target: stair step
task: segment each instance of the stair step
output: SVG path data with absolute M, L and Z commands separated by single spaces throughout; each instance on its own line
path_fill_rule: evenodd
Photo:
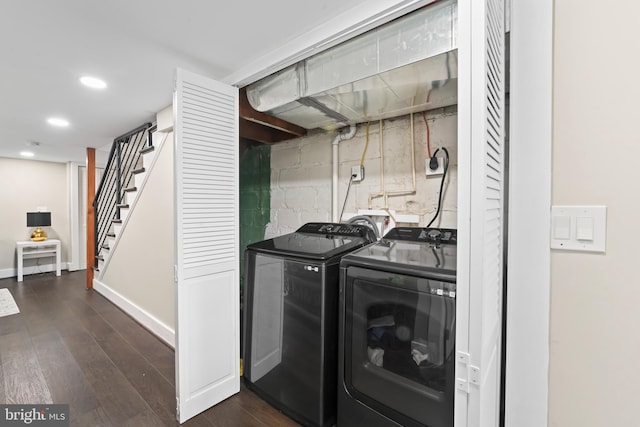
M 115 238 L 116 237 L 115 233 L 111 232 L 109 232 L 108 234 L 107 232 L 107 237 Z
M 128 204 L 133 202 L 133 199 L 134 201 L 137 194 L 137 190 L 136 192 L 131 192 L 125 193 L 124 199 Z
M 101 248 L 108 250 L 110 249 L 109 245 L 105 243 L 105 244 L 102 245 Z
M 124 190 L 125 194 L 125 200 L 127 204 L 133 202 L 137 194 L 137 187 L 133 186 L 135 187 L 131 187 Z
M 128 208 L 131 206 L 128 204 L 117 204 L 116 207 L 121 209 L 124 208 Z
M 95 258 L 99 261 L 104 261 L 104 257 L 101 255 L 96 255 Z
M 140 150 L 140 154 L 146 154 L 154 151 L 155 149 L 155 147 L 153 146 L 148 146 Z
M 112 222 L 113 228 L 113 232 L 117 235 L 119 234 L 123 227 L 123 224 L 121 220 L 117 220 Z
M 112 223 L 117 224 L 121 224 L 122 222 L 122 220 L 120 219 L 114 219 L 113 218 Z
M 131 172 L 134 173 L 134 184 L 137 188 L 141 188 L 143 182 L 146 175 L 146 172 L 145 174 L 146 169 L 144 167 Z
M 154 146 L 150 146 L 145 148 L 141 150 L 140 151 L 142 159 L 142 166 L 146 168 L 148 168 L 151 164 L 156 155 Z

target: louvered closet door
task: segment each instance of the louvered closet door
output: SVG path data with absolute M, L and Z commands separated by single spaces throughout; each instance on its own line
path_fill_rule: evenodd
M 460 54 L 459 119 L 459 235 L 458 274 L 458 309 L 459 319 L 456 343 L 456 426 L 497 426 L 499 422 L 503 270 L 504 196 L 505 86 L 505 43 L 504 0 L 464 0 L 459 3 Z
M 239 391 L 239 312 L 238 205 L 238 116 L 237 89 L 178 69 L 174 99 L 174 132 L 176 247 L 176 387 L 178 419 L 181 423 Z

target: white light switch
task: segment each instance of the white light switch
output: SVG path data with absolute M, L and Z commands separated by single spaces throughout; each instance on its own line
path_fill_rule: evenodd
M 578 251 L 605 252 L 606 244 L 606 206 L 552 206 L 551 239 L 551 249 L 558 249 Z
M 594 226 L 592 217 L 576 217 L 576 239 L 582 241 L 593 241 L 593 228 Z
M 566 240 L 570 239 L 571 229 L 571 216 L 559 216 L 553 218 L 553 235 L 555 239 Z

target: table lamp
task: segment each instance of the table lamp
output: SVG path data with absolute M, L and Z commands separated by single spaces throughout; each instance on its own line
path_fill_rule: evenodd
M 27 212 L 27 227 L 36 227 L 36 229 L 32 232 L 31 236 L 31 240 L 37 242 L 43 241 L 47 239 L 47 233 L 40 227 L 51 226 L 51 212 Z

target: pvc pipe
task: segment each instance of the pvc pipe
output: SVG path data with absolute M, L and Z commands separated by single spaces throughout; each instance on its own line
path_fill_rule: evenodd
M 340 221 L 339 215 L 338 196 L 339 159 L 339 143 L 342 141 L 351 139 L 355 136 L 357 128 L 356 125 L 350 125 L 349 131 L 344 133 L 339 133 L 334 139 L 332 143 L 332 206 L 332 222 L 337 223 Z
M 377 193 L 370 193 L 368 199 L 368 208 L 372 210 L 372 202 L 373 198 L 382 197 L 384 196 L 384 155 L 383 132 L 383 121 L 381 118 L 379 121 L 379 140 L 380 162 L 380 191 Z

